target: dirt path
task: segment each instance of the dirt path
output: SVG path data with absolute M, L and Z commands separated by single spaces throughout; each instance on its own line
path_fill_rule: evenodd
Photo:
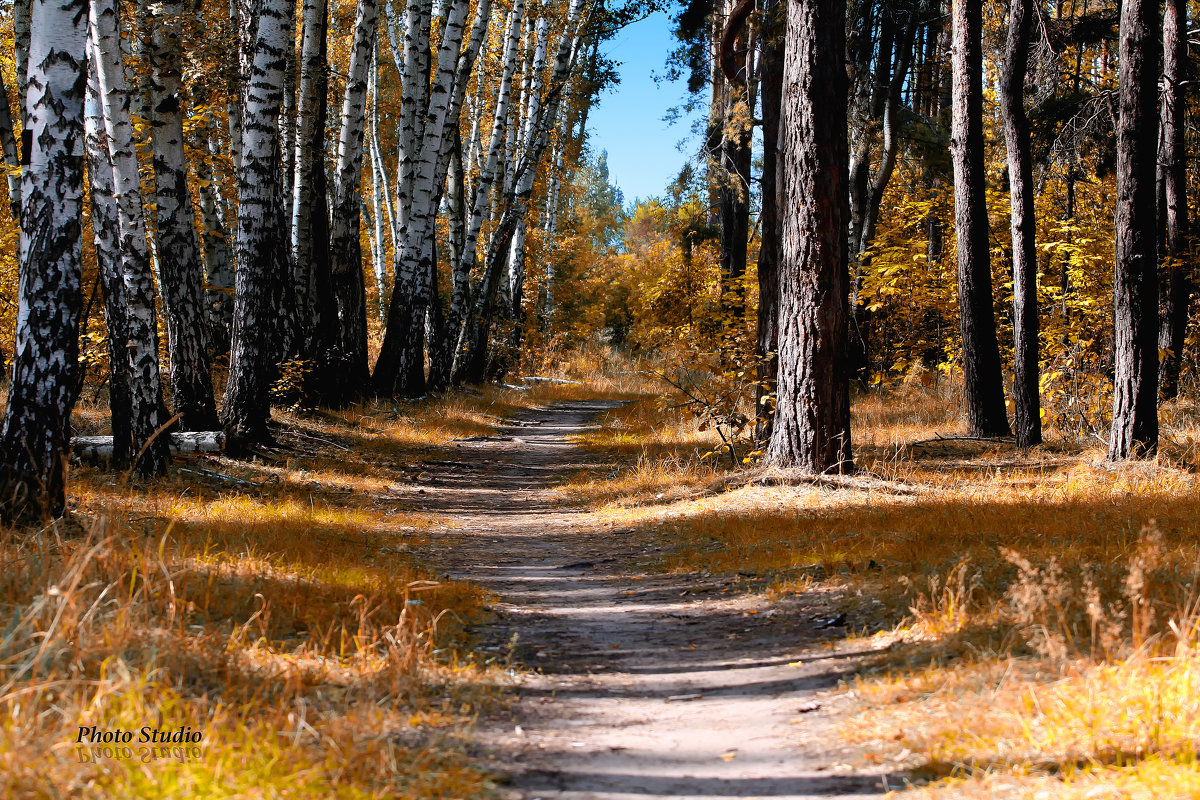
M 638 532 L 611 527 L 586 511 L 555 500 L 549 488 L 589 458 L 568 438 L 590 425 L 606 403 L 575 402 L 532 413 L 489 439 L 462 442 L 462 460 L 446 469 L 430 468 L 421 501 L 444 522 L 422 556 L 452 576 L 482 583 L 496 592 L 498 621 L 484 632 L 488 648 L 503 653 L 516 636 L 515 660 L 529 671 L 519 682 L 519 699 L 512 711 L 481 726 L 483 748 L 514 798 L 693 798 L 738 797 L 803 798 L 880 795 L 898 779 L 865 770 L 858 754 L 839 747 L 834 725 L 846 701 L 830 691 L 859 658 L 854 652 L 833 647 L 817 600 L 808 598 L 772 605 L 758 593 L 732 590 L 732 582 L 691 575 L 657 575 L 637 566 L 654 560 L 653 543 Z

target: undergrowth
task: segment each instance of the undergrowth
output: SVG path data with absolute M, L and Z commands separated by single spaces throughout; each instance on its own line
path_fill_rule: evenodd
M 600 380 L 584 356 L 554 373 L 569 381 L 572 368 L 590 383 L 543 383 L 524 389 L 485 388 L 407 403 L 373 401 L 337 410 L 276 414 L 277 444 L 250 461 L 204 456 L 178 463 L 171 477 L 142 483 L 92 467 L 78 467 L 71 476 L 71 517 L 42 529 L 0 531 L 0 797 L 256 797 L 273 798 L 480 797 L 493 792 L 487 770 L 467 752 L 474 718 L 504 697 L 504 665 L 480 662 L 469 650 L 468 626 L 483 619 L 487 595 L 476 585 L 445 579 L 421 565 L 412 554 L 438 519 L 424 508 L 420 488 L 428 462 L 461 458 L 455 439 L 492 433 L 510 417 L 534 405 L 617 392 L 623 378 Z M 82 407 L 75 426 L 82 432 L 103 432 L 108 422 L 102 409 Z M 179 733 L 175 742 L 141 741 L 144 730 Z M 130 732 L 130 741 L 105 741 L 105 731 Z
M 913 792 L 936 796 L 1194 796 L 1200 789 L 1200 642 L 1196 641 L 1200 608 L 1200 502 L 1195 409 L 1178 403 L 1165 409 L 1164 451 L 1155 462 L 1115 466 L 1104 462 L 1102 442 L 1061 433 L 1039 448 L 1020 452 L 1010 443 L 967 440 L 954 386 L 910 384 L 856 397 L 852 409 L 858 476 L 842 480 L 775 479 L 762 469 L 731 470 L 702 457 L 713 441 L 678 413 L 649 398 L 609 413 L 603 429 L 585 436 L 583 444 L 617 461 L 610 473 L 582 475 L 564 490 L 626 524 L 654 532 L 663 548 L 662 569 L 771 575 L 775 598 L 818 588 L 841 598 L 851 640 L 878 651 L 868 670 L 846 687 L 859 699 L 859 713 L 846 725 L 846 737 L 868 748 L 871 758 L 906 772 Z

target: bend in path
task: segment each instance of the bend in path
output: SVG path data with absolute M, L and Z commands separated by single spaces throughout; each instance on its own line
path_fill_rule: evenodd
M 846 700 L 831 691 L 862 655 L 836 646 L 820 632 L 813 601 L 770 604 L 760 594 L 732 592 L 729 580 L 652 573 L 637 565 L 653 559 L 653 540 L 635 530 L 617 528 L 553 496 L 553 487 L 590 458 L 570 440 L 617 403 L 571 402 L 526 414 L 497 436 L 461 442 L 462 459 L 426 483 L 425 506 L 446 523 L 431 536 L 425 558 L 452 576 L 485 585 L 502 600 L 496 604 L 497 621 L 485 631 L 486 646 L 499 654 L 510 649 L 523 674 L 512 711 L 481 726 L 480 737 L 495 769 L 507 775 L 509 797 L 547 800 L 751 797 L 777 798 L 870 797 L 899 785 L 896 777 L 862 768 L 858 753 L 839 745 L 835 729 Z

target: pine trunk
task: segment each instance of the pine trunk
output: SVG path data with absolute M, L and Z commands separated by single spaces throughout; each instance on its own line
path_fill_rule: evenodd
M 761 42 L 761 78 L 763 153 L 761 183 L 761 241 L 757 267 L 759 293 L 756 348 L 758 386 L 756 392 L 756 441 L 767 442 L 772 432 L 778 363 L 779 264 L 781 245 L 779 210 L 781 204 L 778 166 L 779 121 L 782 108 L 785 47 L 786 2 L 771 0 L 764 6 Z
M 954 2 L 952 16 L 954 42 L 952 52 L 953 95 L 951 149 L 955 186 L 955 214 L 958 257 L 958 280 L 965 398 L 970 432 L 976 436 L 1004 436 L 1010 433 L 1006 412 L 993 304 L 989 241 L 989 225 L 985 191 L 982 73 L 981 5 L 970 2 Z
M 1039 323 L 1037 293 L 1038 270 L 1035 238 L 1036 224 L 1029 121 L 1024 108 L 1024 88 L 1034 11 L 1032 0 L 1011 0 L 1004 68 L 1000 88 L 1000 98 L 1009 172 L 1013 261 L 1014 372 L 1015 433 L 1018 446 L 1028 447 L 1041 443 L 1039 356 Z
M 1121 9 L 1119 67 L 1119 115 L 1117 127 L 1117 200 L 1115 220 L 1115 348 L 1114 407 L 1108 459 L 1115 460 L 1154 455 L 1158 441 L 1157 393 L 1158 389 L 1158 309 L 1156 187 L 1158 131 L 1157 93 L 1160 34 L 1157 3 L 1152 0 L 1125 0 Z
M 779 268 L 779 352 L 778 399 L 766 463 L 817 473 L 852 471 L 848 369 L 846 358 L 849 283 L 846 224 L 848 220 L 845 43 L 845 0 L 788 0 L 784 85 L 792 89 L 784 97 L 781 120 L 782 197 L 782 247 Z
M 34 0 L 30 28 L 25 116 L 27 145 L 23 157 L 17 329 L 7 410 L 0 439 L 3 448 L 0 481 L 0 513 L 8 521 L 35 522 L 47 516 L 61 516 L 65 510 L 66 471 L 71 419 L 78 386 L 78 339 L 81 308 L 81 230 L 84 139 L 83 109 L 86 74 L 87 3 L 83 0 Z
M 1159 159 L 1163 173 L 1164 209 L 1166 241 L 1161 249 L 1167 260 L 1166 274 L 1169 281 L 1163 306 L 1158 348 L 1165 353 L 1161 366 L 1160 394 L 1166 401 L 1177 396 L 1192 288 L 1192 260 L 1187 189 L 1187 171 L 1188 157 L 1185 138 L 1186 125 L 1187 7 L 1185 0 L 1166 0 L 1163 29 L 1164 52 L 1161 149 Z

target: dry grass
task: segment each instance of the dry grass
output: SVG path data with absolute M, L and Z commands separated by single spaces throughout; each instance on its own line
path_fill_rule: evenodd
M 503 666 L 479 663 L 467 652 L 463 626 L 481 618 L 486 597 L 477 586 L 442 579 L 421 567 L 408 552 L 438 520 L 422 510 L 413 488 L 427 459 L 454 458 L 454 438 L 492 432 L 504 419 L 532 405 L 602 392 L 591 386 L 549 385 L 522 392 L 492 389 L 411 404 L 371 403 L 305 416 L 283 415 L 279 447 L 253 462 L 205 457 L 169 478 L 137 485 L 95 468 L 77 468 L 72 477 L 72 518 L 39 531 L 5 531 L 0 538 L 0 797 L 464 797 L 490 794 L 489 776 L 467 754 L 470 726 L 481 710 L 500 699 Z M 170 731 L 186 726 L 203 737 L 194 751 L 178 743 L 162 751 L 138 739 L 144 726 Z M 80 744 L 80 725 L 134 732 L 128 744 L 96 743 Z M 105 429 L 101 412 L 84 407 L 80 418 L 91 431 Z
M 660 413 L 649 401 L 609 415 L 612 429 L 589 436 L 586 444 L 627 460 L 610 475 L 579 480 L 571 490 L 606 505 L 606 514 L 655 531 L 665 550 L 664 569 L 773 574 L 779 595 L 816 588 L 839 595 L 854 637 L 870 637 L 883 652 L 873 670 L 849 687 L 862 701 L 862 712 L 847 729 L 847 736 L 872 748 L 872 757 L 913 770 L 924 794 L 1105 797 L 1110 796 L 1194 796 L 1200 787 L 1200 651 L 1196 634 L 1200 555 L 1200 483 L 1191 465 L 1197 463 L 1197 413 L 1189 406 L 1168 408 L 1165 451 L 1156 462 L 1118 466 L 1105 464 L 1100 441 L 1057 441 L 1024 453 L 1005 443 L 937 439 L 964 431 L 953 389 L 911 385 L 892 393 L 859 397 L 853 407 L 857 465 L 868 477 L 843 481 L 711 490 L 738 481 L 695 456 L 706 447 L 682 419 Z M 638 442 L 649 432 L 653 443 L 638 451 Z

